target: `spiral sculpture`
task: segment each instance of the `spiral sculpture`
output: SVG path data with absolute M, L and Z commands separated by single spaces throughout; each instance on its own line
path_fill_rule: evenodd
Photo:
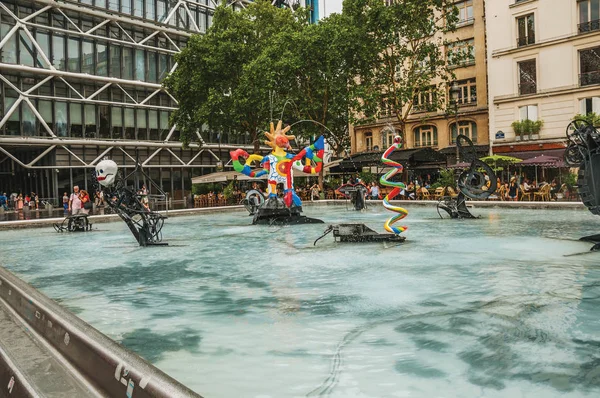
M 383 205 L 387 210 L 398 213 L 400 213 L 390 218 L 385 222 L 384 227 L 386 231 L 393 233 L 397 235 L 407 230 L 406 226 L 395 227 L 394 224 L 403 219 L 408 215 L 408 211 L 401 207 L 392 205 L 389 201 L 393 199 L 400 191 L 406 189 L 406 185 L 401 182 L 397 182 L 389 181 L 390 178 L 403 171 L 403 166 L 399 163 L 394 161 L 389 158 L 394 151 L 402 147 L 402 138 L 399 136 L 395 136 L 393 143 L 384 153 L 381 159 L 384 165 L 394 168 L 380 178 L 381 185 L 394 187 L 391 192 L 387 194 L 383 200 Z

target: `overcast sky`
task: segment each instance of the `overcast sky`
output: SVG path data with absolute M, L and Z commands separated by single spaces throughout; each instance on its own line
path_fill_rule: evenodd
M 321 0 L 321 4 L 324 4 L 324 12 L 322 9 L 321 12 L 326 16 L 334 12 L 341 13 L 343 0 Z

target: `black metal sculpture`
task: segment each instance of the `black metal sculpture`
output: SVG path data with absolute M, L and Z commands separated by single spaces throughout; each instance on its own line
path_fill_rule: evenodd
M 461 155 L 464 160 L 471 163 L 469 168 L 461 173 L 457 183 L 459 191 L 458 196 L 444 196 L 438 202 L 437 206 L 438 214 L 442 217 L 439 210 L 441 209 L 445 211 L 453 218 L 477 218 L 469 212 L 465 201 L 467 197 L 478 200 L 483 200 L 487 198 L 497 190 L 497 178 L 492 168 L 484 162 L 478 159 L 473 143 L 466 135 L 457 135 L 457 145 Z
M 114 161 L 105 159 L 96 166 L 95 178 L 98 184 L 98 188 L 102 190 L 105 200 L 108 205 L 126 224 L 138 242 L 140 246 L 163 245 L 168 245 L 162 241 L 162 235 L 161 231 L 165 220 L 167 217 L 156 212 L 150 210 L 144 200 L 144 196 L 137 193 L 134 189 L 127 186 L 127 178 L 137 172 L 139 164 L 134 171 L 125 177 L 117 178 L 119 173 L 117 165 Z M 160 188 L 156 186 L 163 196 L 166 197 Z M 151 181 L 152 181 L 143 171 L 141 172 Z
M 365 198 L 368 192 L 368 188 L 362 183 L 356 184 L 345 184 L 339 187 L 338 190 L 341 193 L 347 198 L 349 198 L 355 210 L 359 211 L 366 208 L 366 202 Z
M 600 133 L 593 125 L 584 120 L 575 120 L 567 126 L 566 134 L 569 142 L 564 154 L 565 163 L 569 166 L 574 167 L 579 167 L 577 184 L 578 192 L 582 201 L 592 214 L 596 215 L 600 215 Z M 580 240 L 590 242 L 594 244 L 590 251 L 600 251 L 600 234 L 580 238 Z
M 53 225 L 57 232 L 79 232 L 90 231 L 92 228 L 92 224 L 89 222 L 87 214 L 77 214 L 75 215 L 69 215 L 63 220 L 61 224 L 57 223 Z

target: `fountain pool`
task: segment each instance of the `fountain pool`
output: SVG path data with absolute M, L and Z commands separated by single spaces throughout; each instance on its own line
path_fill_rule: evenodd
M 312 245 L 329 223 L 363 222 L 380 232 L 389 213 L 379 206 L 372 206 L 365 212 L 346 211 L 345 207 L 307 206 L 305 215 L 323 219 L 326 224 L 283 227 L 252 226 L 246 212 L 235 212 L 168 219 L 162 232 L 171 246 L 140 248 L 123 223 L 95 224 L 96 232 L 58 235 L 52 228 L 0 232 L 0 263 L 113 339 L 136 352 L 173 377 L 206 397 L 545 397 L 598 397 L 600 386 L 600 253 L 564 257 L 568 254 L 588 251 L 590 244 L 575 241 L 581 236 L 597 233 L 600 223 L 585 210 L 473 209 L 481 220 L 440 220 L 433 208 L 409 208 L 407 242 L 397 247 L 380 244 L 335 244 L 331 235 Z

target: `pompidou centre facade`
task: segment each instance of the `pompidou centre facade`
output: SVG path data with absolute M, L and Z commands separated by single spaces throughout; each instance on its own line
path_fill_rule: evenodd
M 181 198 L 184 192 L 190 190 L 191 176 L 209 173 L 228 161 L 228 150 L 235 147 L 250 147 L 247 137 L 233 137 L 208 131 L 197 132 L 202 143 L 183 150 L 177 127 L 169 125 L 169 116 L 177 107 L 177 102 L 161 85 L 161 80 L 177 67 L 174 57 L 193 33 L 204 33 L 210 25 L 217 0 L 1 0 L 0 5 L 0 192 L 35 192 L 42 198 L 59 198 L 75 184 L 86 185 L 96 164 L 105 157 L 110 157 L 122 167 L 131 168 L 138 162 L 150 177 L 174 198 Z M 244 1 L 230 1 L 232 7 L 244 7 Z

